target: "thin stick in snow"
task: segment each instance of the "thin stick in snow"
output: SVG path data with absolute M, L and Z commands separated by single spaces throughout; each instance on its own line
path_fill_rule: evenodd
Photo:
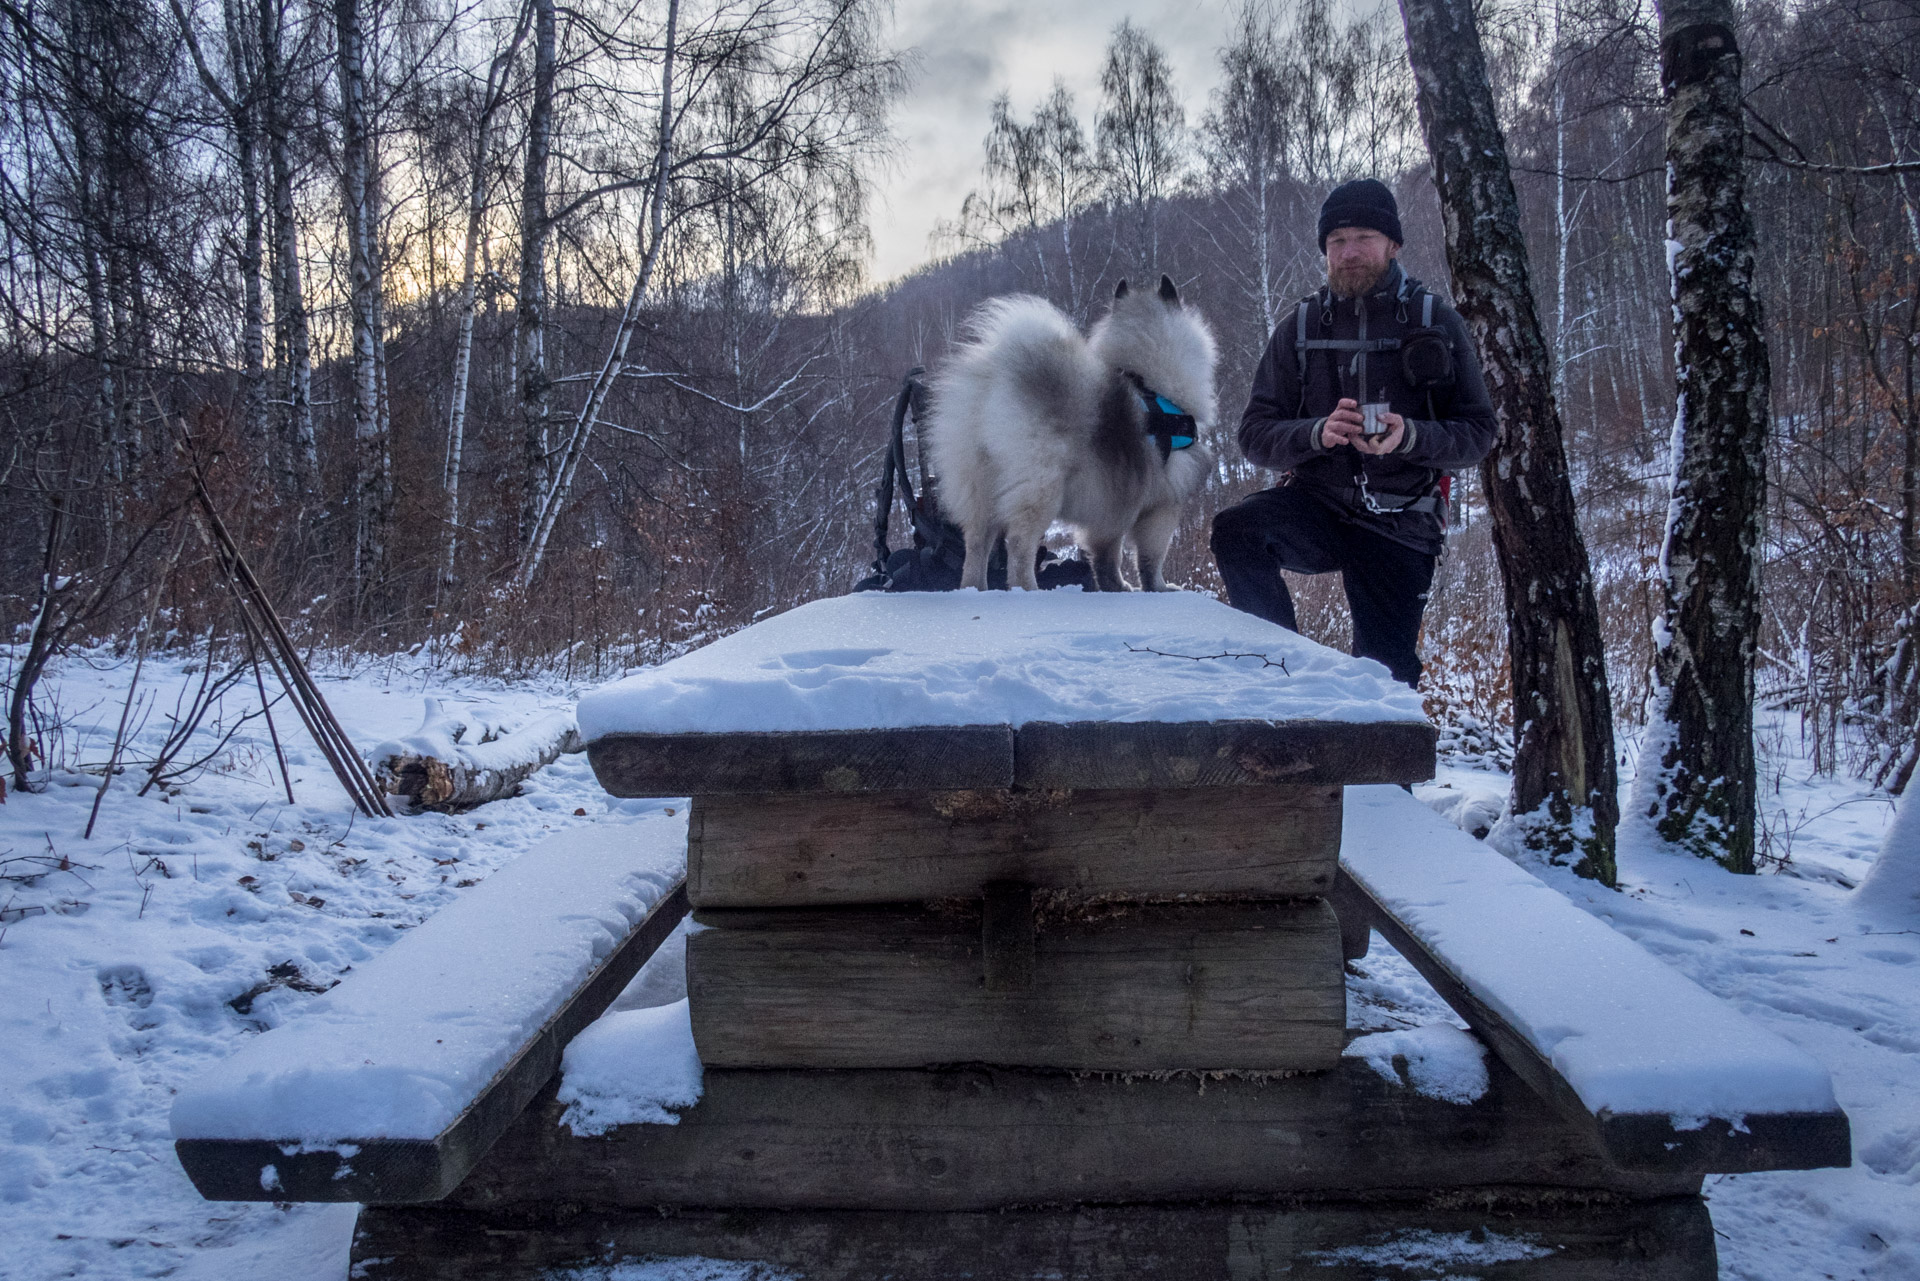
M 135 665 L 102 781 L 96 793 L 82 839 L 91 840 L 101 805 L 114 777 L 126 739 L 128 723 L 135 701 L 152 626 L 165 583 L 184 548 L 185 532 L 184 526 L 174 544 L 174 549 L 147 590 L 144 612 L 137 632 Z

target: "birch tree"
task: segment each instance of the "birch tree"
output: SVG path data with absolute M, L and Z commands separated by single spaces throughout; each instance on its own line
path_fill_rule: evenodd
M 553 385 L 546 354 L 547 301 L 546 260 L 551 220 L 548 207 L 548 172 L 551 155 L 556 67 L 556 18 L 554 0 L 529 0 L 533 11 L 532 78 L 526 130 L 520 209 L 520 258 L 517 296 L 516 353 L 522 445 L 523 489 L 521 524 L 523 541 L 530 546 L 550 481 L 548 430 Z
M 1075 221 L 1099 194 L 1102 176 L 1087 145 L 1071 91 L 1057 76 L 1051 90 L 1025 124 L 1014 117 L 1008 93 L 994 99 L 982 170 L 983 187 L 969 193 L 962 205 L 958 229 L 966 240 L 982 241 L 1024 236 L 1033 251 L 1041 294 L 1054 294 L 1048 239 L 1057 233 L 1061 275 L 1061 301 L 1068 311 L 1082 316 L 1085 304 L 1074 240 Z
M 1038 120 L 1024 125 L 1014 117 L 1009 93 L 1002 92 L 991 103 L 989 132 L 984 142 L 983 185 L 964 198 L 959 218 L 962 234 L 976 240 L 1001 242 L 1023 235 L 1032 250 L 1043 296 L 1051 292 L 1045 246 L 1039 243 L 1039 232 L 1051 219 L 1051 211 L 1043 193 L 1045 167 L 1043 130 Z
M 1274 241 L 1289 176 L 1286 165 L 1287 135 L 1295 107 L 1294 87 L 1284 68 L 1276 17 L 1269 2 L 1246 0 L 1235 14 L 1232 41 L 1221 51 L 1222 82 L 1202 126 L 1210 172 L 1217 187 L 1235 203 L 1235 213 L 1243 225 L 1250 258 L 1244 270 L 1251 274 L 1250 295 L 1264 336 L 1276 326 L 1282 301 L 1277 285 Z
M 275 362 L 280 371 L 279 464 L 275 469 L 276 491 L 294 512 L 304 511 L 316 486 L 319 473 L 318 447 L 313 415 L 311 340 L 294 191 L 295 169 L 293 154 L 294 105 L 288 41 L 286 0 L 253 0 L 258 23 L 258 103 L 267 156 L 271 236 L 270 271 L 275 331 Z
M 1494 450 L 1480 467 L 1506 594 L 1516 743 L 1510 806 L 1528 845 L 1607 884 L 1615 881 L 1616 776 L 1605 652 L 1587 552 L 1577 521 L 1553 387 L 1553 363 L 1536 314 L 1520 212 L 1488 81 L 1472 0 L 1401 0 L 1421 120 L 1440 197 L 1456 305 L 1477 341 L 1500 429 Z
M 360 0 L 334 0 L 339 91 L 340 145 L 344 210 L 349 257 L 349 305 L 352 420 L 355 463 L 353 506 L 355 515 L 354 580 L 356 600 L 362 610 L 386 577 L 393 502 L 390 433 L 386 394 L 383 280 L 380 246 L 379 167 L 369 99 L 367 18 Z
M 1755 286 L 1754 233 L 1746 199 L 1740 56 L 1732 0 L 1667 0 L 1661 11 L 1662 89 L 1667 114 L 1668 244 L 1672 286 L 1678 409 L 1673 427 L 1671 497 L 1662 556 L 1664 610 L 1656 657 L 1656 704 L 1642 758 L 1642 799 L 1663 838 L 1741 873 L 1754 871 L 1756 786 L 1753 734 L 1754 669 L 1760 625 L 1760 548 L 1766 497 L 1765 452 L 1769 427 L 1770 369 Z
M 255 44 L 258 28 L 247 23 L 238 0 L 223 0 L 221 30 L 225 79 L 205 54 L 195 22 L 179 0 L 170 0 L 171 8 L 202 85 L 223 111 L 231 138 L 242 221 L 242 235 L 237 256 L 242 288 L 243 415 L 246 435 L 259 449 L 268 437 L 268 393 L 266 363 L 266 310 L 262 277 L 265 231 L 260 165 L 262 145 L 259 56 Z
M 1049 219 L 1057 224 L 1064 270 L 1067 308 L 1083 321 L 1092 296 L 1085 273 L 1077 268 L 1074 235 L 1077 219 L 1098 198 L 1099 174 L 1081 126 L 1074 98 L 1062 79 L 1056 76 L 1050 93 L 1037 110 L 1032 123 L 1041 176 L 1040 183 L 1043 204 Z
M 1173 86 L 1171 68 L 1161 47 L 1127 19 L 1114 30 L 1101 74 L 1102 104 L 1095 123 L 1099 157 L 1117 203 L 1131 209 L 1135 218 L 1137 264 L 1143 269 L 1151 268 L 1159 259 L 1158 206 L 1177 181 L 1184 165 L 1185 113 Z
M 528 21 L 545 0 L 531 0 L 522 10 L 509 39 L 491 58 L 479 96 L 471 148 L 462 273 L 458 306 L 458 323 L 450 398 L 444 482 L 447 512 L 441 582 L 450 585 L 455 579 L 461 515 L 460 486 L 465 442 L 475 323 L 478 306 L 478 268 L 486 214 L 495 121 L 506 101 L 509 72 L 527 32 Z
M 107 0 L 70 0 L 40 9 L 3 7 L 16 55 L 14 97 L 0 112 L 0 120 L 25 132 L 24 146 L 4 167 L 11 223 L 25 223 L 41 275 L 35 287 L 60 294 L 47 340 L 83 360 L 90 388 L 85 398 L 94 448 L 115 509 L 104 514 L 109 541 L 118 535 L 122 487 L 137 493 L 151 483 L 143 462 L 151 452 L 137 408 L 145 374 L 154 367 L 155 290 L 171 228 L 165 226 L 179 154 L 167 144 L 164 116 L 181 108 L 173 78 L 181 71 L 159 12 L 143 9 L 125 13 Z

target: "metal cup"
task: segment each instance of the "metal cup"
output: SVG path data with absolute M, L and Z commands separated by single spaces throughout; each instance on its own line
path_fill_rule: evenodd
M 1376 441 L 1391 433 L 1384 417 L 1391 411 L 1388 403 L 1378 402 L 1360 405 L 1360 410 L 1363 421 L 1362 437 L 1370 441 Z

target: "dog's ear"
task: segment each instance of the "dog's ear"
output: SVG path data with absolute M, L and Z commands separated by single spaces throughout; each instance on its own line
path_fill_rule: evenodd
M 1161 300 L 1170 305 L 1178 305 L 1180 300 L 1176 286 L 1169 276 L 1163 274 L 1159 283 L 1158 295 Z
M 1118 283 L 1114 295 L 1115 301 L 1126 298 L 1130 290 L 1127 280 L 1123 278 Z

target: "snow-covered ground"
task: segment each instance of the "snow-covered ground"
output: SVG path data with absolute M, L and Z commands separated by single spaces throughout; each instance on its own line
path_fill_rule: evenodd
M 101 808 L 93 840 L 81 839 L 132 664 L 100 656 L 63 662 L 44 686 L 68 726 L 49 789 L 0 805 L 0 1122 L 0 1278 L 10 1281 L 72 1276 L 341 1281 L 353 1207 L 203 1203 L 174 1163 L 167 1117 L 174 1093 L 262 1030 L 294 1018 L 322 990 L 550 833 L 575 824 L 629 823 L 680 801 L 613 801 L 597 788 L 583 756 L 566 756 L 537 775 L 520 796 L 460 816 L 360 819 L 289 715 L 281 715 L 298 805 L 286 805 L 261 722 L 248 723 L 197 776 L 139 798 L 140 772 L 189 673 L 179 660 L 149 661 L 142 685 L 158 698 Z M 1582 907 L 1822 1061 L 1854 1125 L 1856 1162 L 1852 1170 L 1732 1176 L 1708 1180 L 1725 1278 L 1767 1279 L 1920 1277 L 1920 931 L 1856 912 L 1847 891 L 1865 875 L 1892 812 L 1887 800 L 1848 780 L 1810 777 L 1788 731 L 1769 730 L 1781 783 L 1765 797 L 1773 851 L 1788 860 L 1763 876 L 1740 878 L 1661 848 L 1640 823 L 1622 827 L 1620 893 L 1602 890 L 1556 869 L 1532 868 Z M 569 706 L 578 691 L 553 683 L 454 681 L 402 660 L 326 675 L 321 686 L 358 744 L 403 737 L 421 723 L 424 696 L 504 730 Z M 1385 1039 L 1355 1042 L 1355 1053 L 1379 1065 L 1401 1053 L 1436 1092 L 1473 1092 L 1475 1049 L 1428 987 L 1377 941 L 1349 982 L 1353 1026 Z M 1497 818 L 1505 777 L 1450 765 L 1418 795 L 1471 830 Z M 649 993 L 629 993 L 624 1009 L 666 1004 L 681 993 L 650 966 Z M 638 1034 L 645 1016 L 607 1027 L 603 1040 Z M 236 694 L 228 719 L 253 705 Z
M 0 813 L 0 909 L 0 1226 L 0 1279 L 160 1277 L 337 1281 L 344 1277 L 353 1206 L 204 1203 L 174 1161 L 168 1115 L 175 1091 L 233 1053 L 257 1031 L 289 1020 L 322 991 L 553 831 L 585 823 L 625 823 L 675 802 L 613 801 L 598 787 L 583 755 L 562 756 L 514 797 L 465 814 L 370 820 L 358 815 L 286 706 L 277 710 L 298 804 L 288 807 L 262 721 L 249 722 L 208 766 L 173 791 L 136 795 L 177 693 L 196 676 L 178 660 L 148 660 L 141 687 L 157 699 L 103 803 L 92 841 L 82 839 L 132 665 L 96 656 L 64 662 L 44 683 L 68 727 L 46 792 L 9 795 Z M 451 687 L 429 670 L 386 662 L 320 675 L 323 694 L 359 745 L 410 734 L 422 721 L 425 695 L 503 729 L 570 706 L 577 691 L 549 682 L 502 687 L 472 680 Z M 257 704 L 249 689 L 226 700 L 228 722 Z

